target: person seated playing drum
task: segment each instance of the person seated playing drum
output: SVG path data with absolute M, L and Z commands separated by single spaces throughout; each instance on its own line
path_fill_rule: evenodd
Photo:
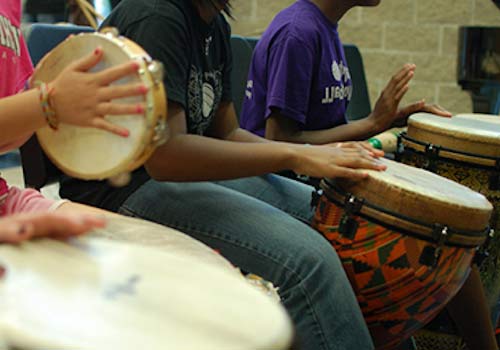
M 372 112 L 364 119 L 348 122 L 346 116 L 346 112 L 353 88 L 342 44 L 337 31 L 337 23 L 348 10 L 356 6 L 377 6 L 381 0 L 299 0 L 276 16 L 257 44 L 253 55 L 248 78 L 246 96 L 243 103 L 240 121 L 242 127 L 258 135 L 274 140 L 300 143 L 321 144 L 343 141 L 364 140 L 389 128 L 396 122 L 418 111 L 425 111 L 446 117 L 451 117 L 450 113 L 435 105 L 426 105 L 424 99 L 399 109 L 399 103 L 408 90 L 416 68 L 415 64 L 405 64 L 391 79 L 380 95 Z
M 33 71 L 28 51 L 20 30 L 21 8 L 21 0 L 7 0 L 0 3 L 0 32 L 4 33 L 0 42 L 0 153 L 17 147 L 24 143 L 34 131 L 48 123 L 53 126 L 59 122 L 103 129 L 126 138 L 129 131 L 110 123 L 102 117 L 107 114 L 135 113 L 140 115 L 145 108 L 141 105 L 113 104 L 110 99 L 143 94 L 148 90 L 145 86 L 128 84 L 120 87 L 109 86 L 109 84 L 130 74 L 134 74 L 139 66 L 135 63 L 129 63 L 97 73 L 87 73 L 91 68 L 97 65 L 103 56 L 103 50 L 99 49 L 66 68 L 54 81 L 23 92 L 26 83 Z M 82 233 L 94 227 L 103 227 L 104 219 L 88 213 L 97 210 L 66 201 L 54 201 L 43 197 L 39 192 L 32 189 L 23 190 L 13 187 L 9 188 L 5 180 L 0 177 L 0 241 L 17 242 L 35 236 L 46 235 L 65 236 Z
M 243 128 L 271 140 L 313 144 L 322 144 L 350 140 L 362 140 L 382 132 L 416 112 L 424 111 L 445 117 L 451 117 L 450 113 L 435 105 L 428 105 L 421 101 L 399 108 L 400 101 L 408 90 L 416 68 L 415 64 L 405 64 L 391 79 L 380 95 L 372 112 L 364 119 L 348 122 L 346 112 L 353 88 L 342 44 L 337 31 L 337 24 L 347 11 L 356 6 L 377 6 L 381 0 L 299 0 L 276 16 L 257 44 L 252 59 L 240 121 Z M 460 317 L 464 305 L 471 305 L 469 318 L 480 311 L 481 307 L 472 307 L 476 303 L 464 295 L 471 295 L 471 290 L 478 290 L 478 270 L 474 270 L 466 284 L 467 292 L 459 293 L 459 297 L 452 301 L 454 310 L 448 310 Z M 460 327 L 470 335 L 467 339 L 477 345 L 481 349 L 491 348 L 494 339 L 491 332 L 484 329 L 474 329 L 468 322 Z M 462 321 L 456 319 L 460 324 L 467 319 L 462 317 Z M 476 325 L 485 324 L 478 321 Z
M 67 178 L 61 181 L 61 196 L 155 222 L 178 229 L 206 243 L 244 271 L 256 274 L 278 286 L 281 297 L 293 320 L 304 349 L 372 349 L 373 345 L 353 292 L 335 252 L 309 224 L 313 214 L 310 203 L 312 188 L 269 173 L 287 169 L 313 176 L 363 178 L 366 174 L 357 168 L 384 169 L 377 159 L 382 153 L 363 143 L 346 143 L 306 147 L 294 144 L 267 141 L 239 128 L 231 96 L 230 76 L 232 64 L 229 26 L 221 12 L 230 10 L 228 0 L 166 0 L 151 2 L 139 0 L 123 0 L 102 25 L 114 27 L 145 49 L 153 58 L 162 62 L 166 72 L 164 82 L 167 91 L 170 137 L 166 143 L 158 147 L 144 167 L 134 172 L 128 186 L 115 189 L 105 182 L 88 182 Z

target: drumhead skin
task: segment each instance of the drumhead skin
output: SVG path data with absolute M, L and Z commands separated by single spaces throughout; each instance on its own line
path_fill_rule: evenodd
M 0 262 L 7 272 L 0 283 L 1 332 L 6 343 L 17 348 L 78 349 L 163 349 L 286 349 L 291 343 L 292 327 L 285 310 L 276 302 L 251 286 L 233 269 L 206 263 L 191 256 L 171 250 L 166 251 L 96 238 L 81 238 L 67 243 L 46 239 L 24 243 L 18 246 L 4 245 L 0 247 Z
M 91 71 L 98 71 L 136 59 L 140 66 L 138 73 L 119 80 L 113 84 L 141 83 L 150 88 L 145 96 L 136 96 L 113 100 L 114 103 L 143 103 L 147 106 L 145 115 L 115 115 L 104 117 L 109 121 L 126 128 L 131 132 L 127 139 L 96 128 L 86 128 L 62 124 L 56 131 L 47 126 L 37 131 L 38 140 L 47 155 L 53 163 L 68 175 L 87 180 L 100 180 L 133 170 L 141 165 L 152 152 L 155 134 L 155 127 L 166 118 L 166 97 L 162 82 L 154 79 L 149 70 L 153 61 L 138 45 L 123 37 L 116 37 L 111 32 L 106 34 L 102 33 L 86 33 L 77 35 L 64 41 L 48 54 L 34 74 L 33 81 L 50 82 L 69 64 L 99 47 L 104 51 L 104 59 Z
M 486 114 L 474 113 L 470 113 L 472 114 L 458 114 L 452 117 L 455 118 L 460 118 L 474 120 L 479 121 L 483 121 L 493 123 L 500 124 L 500 116 L 496 115 Z
M 481 231 L 487 227 L 493 208 L 490 202 L 482 195 L 462 185 L 427 171 L 409 166 L 386 159 L 379 160 L 388 166 L 386 171 L 365 170 L 369 175 L 367 179 L 355 182 L 341 179 L 335 180 L 334 183 L 345 191 L 392 212 L 401 214 L 410 218 L 429 224 L 439 223 L 458 230 Z M 332 184 L 334 180 L 325 180 Z
M 481 156 L 500 157 L 500 128 L 498 123 L 490 121 L 489 118 L 480 118 L 476 120 L 461 117 L 457 118 L 443 118 L 427 113 L 416 113 L 409 118 L 408 123 L 408 129 L 407 133 L 409 137 L 422 142 L 429 143 L 462 152 L 466 152 L 476 154 Z

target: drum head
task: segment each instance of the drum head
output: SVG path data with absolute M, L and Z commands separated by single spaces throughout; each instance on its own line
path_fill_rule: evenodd
M 93 238 L 84 238 L 65 243 L 48 239 L 27 242 L 17 246 L 7 245 L 0 246 L 0 262 L 7 272 L 0 282 L 0 326 L 6 343 L 17 348 L 76 349 L 218 349 L 283 349 L 290 345 L 292 330 L 289 318 L 280 305 L 250 285 L 234 271 L 209 265 L 173 251 L 165 252 L 155 249 Z
M 493 207 L 484 196 L 462 185 L 430 172 L 385 159 L 380 159 L 387 167 L 386 171 L 365 170 L 369 175 L 367 179 L 355 182 L 343 179 L 327 180 L 327 184 L 339 186 L 343 191 L 364 199 L 370 203 L 394 213 L 401 214 L 409 218 L 429 224 L 436 224 L 446 225 L 457 230 L 478 231 L 486 229 Z
M 103 179 L 128 170 L 128 165 L 141 154 L 145 146 L 145 135 L 148 131 L 148 118 L 141 115 L 117 115 L 104 117 L 109 121 L 126 128 L 130 131 L 130 136 L 125 138 L 94 128 L 85 128 L 62 124 L 57 132 L 47 127 L 40 129 L 37 134 L 40 144 L 53 163 L 66 173 L 72 176 L 84 179 Z M 91 71 L 98 71 L 130 61 L 132 57 L 127 50 L 125 39 L 116 38 L 98 33 L 77 35 L 61 43 L 42 61 L 32 80 L 50 82 L 66 67 L 71 63 L 87 55 L 100 46 L 104 52 L 103 60 Z M 135 96 L 112 101 L 116 103 L 151 103 L 149 94 L 145 96 Z M 119 80 L 113 84 L 139 83 L 143 80 L 136 74 Z M 145 63 L 138 60 L 141 65 L 145 67 Z M 71 85 L 66 88 L 71 89 Z
M 500 116 L 496 115 L 486 114 L 473 113 L 471 114 L 458 114 L 452 117 L 455 118 L 459 118 L 468 119 L 476 121 L 482 121 L 492 123 L 500 124 Z
M 441 146 L 452 150 L 480 155 L 481 156 L 500 157 L 500 128 L 498 123 L 492 121 L 487 118 L 480 118 L 476 120 L 461 117 L 457 118 L 445 118 L 426 113 L 416 113 L 409 118 L 408 123 L 408 136 L 418 141 Z

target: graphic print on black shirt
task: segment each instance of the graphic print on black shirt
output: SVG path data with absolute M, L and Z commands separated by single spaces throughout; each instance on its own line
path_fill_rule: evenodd
M 188 110 L 189 120 L 188 118 L 189 131 L 194 134 L 203 135 L 206 130 L 209 126 L 220 103 L 222 97 L 223 89 L 222 83 L 223 67 L 221 66 L 214 71 L 202 73 L 196 66 L 192 65 L 189 73 L 188 94 Z
M 185 109 L 187 130 L 190 134 L 204 134 L 215 116 L 217 109 L 222 101 L 231 101 L 230 73 L 232 66 L 232 59 L 230 45 L 230 26 L 221 14 L 211 23 L 204 23 L 190 0 L 122 0 L 117 8 L 107 17 L 102 26 L 111 26 L 117 28 L 121 34 L 135 41 L 153 58 L 162 62 L 165 69 L 164 84 L 169 101 L 180 105 Z M 128 197 L 150 178 L 143 167 L 132 173 L 132 180 L 129 185 L 121 188 L 110 187 L 106 182 L 89 182 L 66 177 L 61 183 L 61 196 L 80 202 L 116 211 Z

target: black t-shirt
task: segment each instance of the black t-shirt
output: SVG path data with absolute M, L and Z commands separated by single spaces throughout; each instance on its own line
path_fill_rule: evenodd
M 102 25 L 116 27 L 121 34 L 133 40 L 145 49 L 153 58 L 162 62 L 165 69 L 164 83 L 169 101 L 173 101 L 182 105 L 186 112 L 188 132 L 203 135 L 210 124 L 221 101 L 231 101 L 231 93 L 230 74 L 232 66 L 232 59 L 230 45 L 230 28 L 222 13 L 209 25 L 200 18 L 190 0 L 122 0 Z M 106 182 L 82 181 L 66 177 L 62 180 L 60 193 L 62 197 L 116 211 L 126 198 L 149 178 L 143 167 L 133 173 L 132 180 L 128 186 L 121 188 L 110 187 Z

